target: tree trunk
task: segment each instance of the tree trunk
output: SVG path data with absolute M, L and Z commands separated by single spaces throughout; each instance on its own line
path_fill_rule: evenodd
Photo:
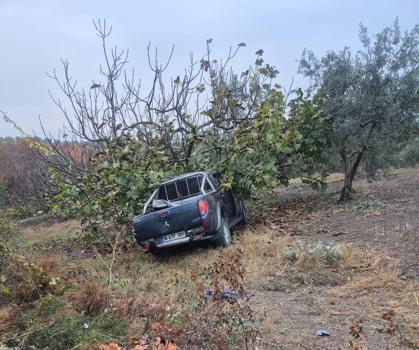
M 362 150 L 357 154 L 353 165 L 350 157 L 346 155 L 343 155 L 344 165 L 344 185 L 341 191 L 341 195 L 338 203 L 343 203 L 348 201 L 348 200 L 352 199 L 352 193 L 355 192 L 353 188 L 353 180 L 355 176 L 365 150 L 367 146 L 364 146 Z
M 339 198 L 339 203 L 343 203 L 351 199 L 352 198 L 351 193 L 352 186 L 351 173 L 351 162 L 349 158 L 345 157 L 344 162 L 344 185 L 341 191 L 340 200 Z
M 368 182 L 372 182 L 376 179 L 377 167 L 376 162 L 375 155 L 368 154 L 366 159 L 365 162 L 365 169 L 367 177 Z

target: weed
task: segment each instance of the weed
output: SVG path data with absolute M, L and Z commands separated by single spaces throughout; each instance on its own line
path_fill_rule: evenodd
M 291 244 L 284 248 L 281 253 L 282 259 L 282 269 L 271 274 L 271 279 L 266 283 L 262 285 L 262 289 L 277 291 L 282 291 L 296 288 L 302 285 L 313 286 L 327 285 L 334 286 L 343 284 L 359 269 L 368 269 L 373 264 L 372 259 L 375 257 L 369 252 L 365 252 L 346 244 L 327 243 L 327 242 L 306 243 L 300 240 L 295 240 Z
M 350 325 L 349 330 L 349 334 L 355 339 L 361 338 L 362 335 L 363 337 L 363 320 L 361 319 L 357 319 L 359 320 L 356 320 Z
M 396 311 L 393 309 L 389 309 L 383 313 L 381 317 L 385 322 L 385 329 L 386 333 L 393 337 L 398 336 L 400 344 L 405 346 L 409 348 L 416 349 L 418 344 L 417 339 L 414 334 L 408 334 L 404 328 L 400 323 L 400 322 L 396 317 Z
M 106 307 L 108 295 L 106 287 L 102 283 L 98 281 L 91 280 L 84 283 L 80 290 L 73 294 L 72 298 L 72 302 L 74 306 L 77 311 L 82 312 L 88 315 L 96 315 Z
M 297 241 L 293 242 L 292 246 L 287 247 L 283 250 L 282 255 L 285 259 L 293 263 L 297 261 L 301 253 L 302 245 L 301 241 Z
M 47 294 L 39 299 L 36 303 L 36 307 L 38 315 L 42 317 L 50 317 L 56 314 L 56 312 L 62 308 L 66 305 L 66 301 L 61 298 L 58 297 L 51 294 Z
M 11 240 L 15 232 L 16 225 L 16 221 L 13 218 L 10 212 L 10 210 L 4 210 L 0 209 L 0 241 L 5 242 L 7 242 Z
M 329 266 L 336 266 L 343 256 L 342 250 L 340 245 L 335 243 L 329 243 L 320 241 L 315 243 L 311 243 L 305 244 L 298 240 L 293 242 L 293 244 L 283 250 L 282 255 L 285 259 L 293 263 L 298 262 L 305 265 L 311 265 L 313 262 L 322 263 Z
M 374 209 L 379 209 L 384 207 L 384 205 L 381 201 L 377 200 L 369 200 L 353 205 L 352 207 L 353 209 L 359 212 L 365 212 Z
M 36 300 L 41 296 L 50 293 L 57 293 L 60 289 L 60 278 L 58 277 L 49 275 L 42 267 L 29 261 L 25 257 L 13 254 L 9 254 L 9 264 L 3 273 L 2 271 L 2 279 L 1 281 L 3 285 L 2 292 L 5 301 L 11 300 L 20 303 L 28 302 Z
M 389 310 L 384 313 L 383 312 L 382 319 L 386 321 L 386 332 L 392 336 L 394 336 L 396 333 L 397 328 L 397 324 L 395 320 L 395 312 L 393 309 L 389 309 Z
M 0 309 L 0 335 L 10 331 L 15 327 L 16 323 L 15 315 L 17 311 L 18 307 L 16 304 L 8 304 L 8 305 L 1 308 Z
M 254 348 L 257 336 L 259 333 L 256 327 L 253 312 L 247 302 L 249 298 L 244 287 L 244 269 L 242 263 L 242 253 L 239 249 L 230 254 L 220 254 L 215 262 L 204 270 L 204 274 L 200 278 L 194 274 L 192 276 L 197 288 L 198 296 L 202 301 L 202 305 L 199 312 L 190 319 L 189 328 L 189 340 L 193 343 L 202 345 L 205 344 L 207 348 L 226 348 L 231 344 L 241 344 L 247 349 Z
M 356 319 L 349 327 L 349 333 L 353 339 L 349 342 L 351 350 L 367 350 L 367 344 L 362 340 L 365 339 L 364 328 L 364 321 L 361 319 Z
M 124 336 L 128 327 L 127 322 L 114 321 L 106 315 L 102 314 L 93 317 L 89 317 L 85 315 L 77 314 L 79 315 L 71 315 L 55 319 L 54 321 L 40 327 L 34 327 L 27 338 L 23 340 L 23 343 L 19 344 L 21 347 L 30 348 L 30 346 L 41 349 L 70 349 L 78 345 L 87 344 L 93 345 L 99 341 L 107 341 Z

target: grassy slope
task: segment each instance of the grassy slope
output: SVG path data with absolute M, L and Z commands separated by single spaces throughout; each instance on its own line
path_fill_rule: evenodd
M 392 180 L 385 179 L 371 186 L 362 180 L 354 185 L 362 188 L 357 201 L 348 206 L 335 206 L 339 182 L 334 182 L 326 194 L 317 194 L 297 183 L 290 188 L 266 199 L 251 211 L 250 224 L 245 228 L 236 232 L 234 246 L 222 251 L 205 246 L 178 248 L 158 258 L 144 254 L 136 247 L 120 254 L 116 258 L 110 289 L 113 293 L 115 308 L 134 308 L 135 300 L 140 300 L 144 313 L 153 313 L 155 320 L 158 307 L 164 301 L 164 321 L 172 327 L 184 327 L 196 295 L 196 287 L 191 278 L 192 271 L 199 274 L 222 255 L 229 254 L 240 248 L 243 252 L 243 262 L 246 272 L 246 285 L 261 332 L 258 347 L 265 349 L 325 349 L 348 348 L 352 337 L 348 330 L 355 320 L 362 319 L 364 323 L 364 335 L 356 341 L 368 345 L 368 349 L 398 349 L 417 341 L 419 304 L 415 297 L 419 297 L 419 286 L 414 276 L 401 272 L 401 267 L 413 265 L 406 257 L 418 258 L 410 250 L 418 233 L 413 226 L 419 213 L 412 186 L 418 181 L 418 169 L 398 172 Z M 78 343 L 93 344 L 98 340 L 126 342 L 127 337 L 141 337 L 147 325 L 109 321 L 102 313 L 90 318 L 81 314 L 77 308 L 77 294 L 87 282 L 102 281 L 107 289 L 109 278 L 110 254 L 99 255 L 80 246 L 75 238 L 78 228 L 77 222 L 71 221 L 47 226 L 39 226 L 21 231 L 16 247 L 19 251 L 33 261 L 52 266 L 51 273 L 73 283 L 61 294 L 54 296 L 46 295 L 14 316 L 7 317 L 7 305 L 0 309 L 0 320 L 9 320 L 10 327 L 4 327 L 3 334 L 30 333 L 32 344 L 44 344 L 58 332 L 64 333 L 71 342 L 60 346 L 74 346 Z M 389 323 L 381 317 L 390 308 L 396 311 L 397 332 L 393 337 L 386 333 Z M 388 236 L 393 235 L 394 241 L 406 243 L 395 249 L 390 238 L 385 245 L 376 239 L 377 230 Z M 317 338 L 313 333 L 320 328 L 327 328 L 331 333 L 331 337 Z M 401 209 L 405 215 L 400 223 L 386 213 Z M 395 196 L 387 198 L 388 192 L 380 190 L 393 186 Z M 355 228 L 347 232 L 341 228 L 349 226 L 343 220 L 353 223 Z M 87 333 L 81 329 L 86 321 L 92 326 Z M 130 318 L 130 311 L 125 309 L 123 318 Z M 405 223 L 405 231 L 396 228 Z M 330 247 L 338 248 L 338 256 Z
M 6 207 L 6 194 L 5 196 L 6 190 L 6 185 L 2 178 L 0 176 L 0 210 L 4 210 Z

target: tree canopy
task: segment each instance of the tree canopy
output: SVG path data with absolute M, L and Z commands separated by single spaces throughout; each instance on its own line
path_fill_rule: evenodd
M 330 51 L 319 60 L 311 51 L 305 50 L 300 62 L 300 72 L 311 79 L 310 91 L 323 101 L 325 112 L 332 120 L 330 136 L 335 150 L 341 156 L 345 171 L 345 181 L 340 200 L 345 201 L 351 197 L 353 178 L 364 155 L 368 152 L 377 152 L 378 146 L 391 145 L 405 146 L 410 137 L 418 133 L 419 79 L 419 24 L 411 30 L 402 33 L 397 19 L 392 26 L 386 28 L 372 39 L 368 35 L 367 28 L 361 25 L 359 36 L 363 48 L 354 54 L 347 46 L 342 51 Z
M 282 184 L 286 184 L 297 166 L 305 180 L 315 187 L 323 185 L 325 152 L 328 140 L 320 135 L 329 122 L 322 112 L 321 100 L 306 99 L 300 91 L 295 98 L 288 102 L 289 94 L 276 83 L 277 69 L 263 61 L 263 50 L 257 50 L 255 62 L 242 72 L 236 73 L 231 66 L 232 60 L 245 45 L 241 43 L 229 51 L 225 59 L 218 60 L 211 57 L 211 38 L 207 41 L 205 54 L 196 61 L 192 58 L 183 75 L 167 80 L 163 75 L 171 60 L 162 64 L 148 52 L 149 66 L 154 76 L 150 89 L 144 92 L 140 83 L 127 69 L 127 51 L 107 48 L 107 40 L 111 32 L 103 21 L 96 24 L 97 32 L 102 41 L 105 65 L 100 69 L 101 78 L 94 79 L 95 83 L 88 89 L 79 88 L 71 76 L 68 62 L 63 61 L 63 80 L 55 70 L 51 76 L 58 84 L 67 101 L 54 97 L 55 102 L 67 120 L 64 142 L 70 143 L 69 136 L 90 147 L 89 162 L 87 166 L 78 161 L 87 157 L 73 157 L 66 148 L 57 146 L 51 137 L 49 146 L 54 157 L 41 155 L 49 163 L 53 182 L 57 184 L 57 192 L 51 201 L 55 211 L 81 215 L 90 228 L 96 229 L 100 223 L 112 221 L 120 226 L 126 224 L 134 213 L 139 212 L 146 198 L 157 184 L 168 177 L 202 169 L 215 170 L 222 173 L 222 189 L 231 189 L 244 199 Z M 287 104 L 291 113 L 286 116 Z

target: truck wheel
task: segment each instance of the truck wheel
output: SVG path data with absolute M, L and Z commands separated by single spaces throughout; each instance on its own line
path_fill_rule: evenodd
M 222 247 L 226 247 L 230 245 L 231 243 L 231 234 L 228 222 L 223 216 L 221 219 L 221 226 L 217 233 L 217 244 Z
M 150 253 L 154 256 L 159 256 L 161 253 L 161 249 L 154 246 L 153 246 L 147 251 Z
M 242 217 L 239 223 L 241 226 L 245 226 L 248 222 L 247 217 L 247 213 L 246 208 L 243 202 L 241 202 L 241 207 Z

